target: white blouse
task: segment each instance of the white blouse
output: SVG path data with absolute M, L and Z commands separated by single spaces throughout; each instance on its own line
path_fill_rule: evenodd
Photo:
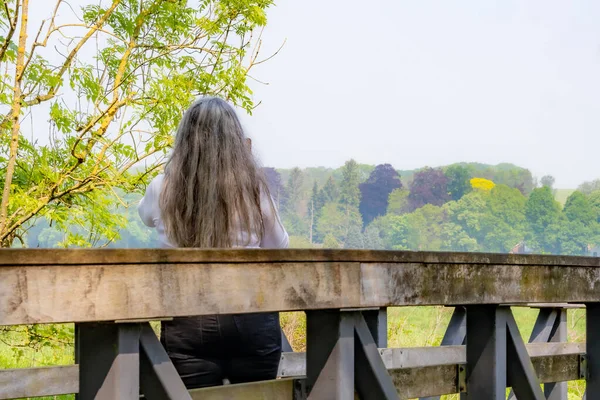
M 289 244 L 289 238 L 287 233 L 281 222 L 277 212 L 269 205 L 269 200 L 265 194 L 261 199 L 261 207 L 265 230 L 261 241 L 255 233 L 251 235 L 250 240 L 246 240 L 247 233 L 238 230 L 234 233 L 235 237 L 231 239 L 235 247 L 260 248 L 287 248 Z M 148 185 L 145 195 L 138 206 L 138 212 L 144 224 L 150 227 L 156 228 L 159 238 L 162 247 L 175 247 L 168 240 L 165 233 L 163 221 L 160 214 L 159 199 L 163 183 L 164 175 L 160 174 Z M 247 243 L 247 245 L 236 245 Z

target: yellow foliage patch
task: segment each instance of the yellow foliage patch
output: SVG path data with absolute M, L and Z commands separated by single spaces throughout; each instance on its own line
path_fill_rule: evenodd
M 473 189 L 477 189 L 485 191 L 490 191 L 495 187 L 495 183 L 492 181 L 487 179 L 481 178 L 472 178 L 470 181 L 471 185 Z

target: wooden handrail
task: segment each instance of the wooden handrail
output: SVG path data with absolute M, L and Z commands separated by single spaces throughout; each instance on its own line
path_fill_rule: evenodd
M 312 262 L 205 262 L 142 264 L 61 264 L 49 259 L 46 265 L 0 265 L 0 325 L 127 320 L 197 315 L 367 307 L 439 305 L 558 303 L 576 303 L 595 302 L 600 299 L 600 268 L 591 267 L 589 259 L 572 257 L 568 267 L 551 264 L 514 265 L 485 262 L 474 256 L 478 263 L 391 262 L 326 261 Z
M 137 264 L 217 263 L 249 263 L 338 262 L 394 263 L 461 264 L 578 266 L 600 267 L 600 257 L 561 256 L 510 254 L 437 252 L 386 251 L 374 250 L 296 249 L 0 249 L 0 266 L 57 265 Z

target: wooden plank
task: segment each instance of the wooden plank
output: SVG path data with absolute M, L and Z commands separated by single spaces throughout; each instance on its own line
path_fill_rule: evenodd
M 317 263 L 271 264 L 252 263 L 248 264 L 185 264 L 155 265 L 88 265 L 75 268 L 69 266 L 9 267 L 0 268 L 0 325 L 39 323 L 103 321 L 209 314 L 228 314 L 284 310 L 318 309 L 353 306 L 360 303 L 360 263 Z
M 78 365 L 70 365 L 66 366 L 60 366 L 20 369 L 12 369 L 0 370 L 0 400 L 9 399 L 56 395 L 77 393 L 79 389 L 79 369 Z
M 405 369 L 425 367 L 441 365 L 456 364 L 462 364 L 466 363 L 466 357 L 465 346 L 458 345 L 454 346 L 427 347 L 407 348 L 392 348 L 380 349 L 380 353 L 385 365 L 389 369 Z
M 253 262 L 257 263 L 276 262 L 388 262 L 396 263 L 463 264 L 532 265 L 579 266 L 600 267 L 600 257 L 590 257 L 502 254 L 469 253 L 418 252 L 396 251 L 311 249 L 149 249 L 0 249 L 0 265 L 86 265 L 109 264 L 155 264 L 178 263 L 238 263 Z
M 572 309 L 576 309 L 585 308 L 585 305 L 581 304 L 559 303 L 531 303 L 533 304 L 519 305 L 519 306 L 539 309 L 540 308 L 555 308 Z
M 282 356 L 278 372 L 278 376 L 283 378 L 292 377 L 296 377 L 305 376 L 306 372 L 306 354 L 298 352 L 292 352 L 288 353 L 282 353 Z
M 442 365 L 403 369 L 398 369 L 389 371 L 395 386 L 398 390 L 398 393 L 402 400 L 415 398 L 457 393 L 457 364 Z
M 325 262 L 295 263 L 84 265 L 75 268 L 68 265 L 42 266 L 0 266 L 0 325 L 147 319 L 179 316 L 341 308 L 460 304 L 478 304 L 586 302 L 597 302 L 600 298 L 600 268 L 532 265 L 388 263 Z
M 415 397 L 433 396 L 451 393 L 455 390 L 457 367 L 466 363 L 465 346 L 442 346 L 434 347 L 387 349 L 380 349 L 380 354 L 397 387 L 403 387 L 403 393 Z M 48 396 L 74 393 L 78 391 L 79 370 L 77 365 L 69 366 L 0 370 L 0 400 L 24 397 Z M 526 345 L 534 366 L 542 382 L 566 381 L 579 379 L 579 357 L 585 354 L 585 343 L 537 343 Z M 305 353 L 283 353 L 279 372 L 280 382 L 304 377 L 306 370 Z M 271 388 L 271 383 L 254 383 L 258 393 L 267 393 L 269 389 L 278 394 L 282 387 Z M 227 390 L 238 390 L 236 385 L 229 385 L 224 388 L 211 388 L 216 391 L 221 390 L 228 396 Z M 214 397 L 217 399 L 238 397 Z M 279 397 L 269 397 L 265 394 L 265 399 Z M 245 388 L 239 390 L 244 393 Z
M 270 381 L 249 383 L 245 384 L 230 385 L 200 389 L 191 390 L 190 394 L 193 400 L 277 400 L 284 399 L 292 400 L 293 392 L 294 379 L 280 379 Z

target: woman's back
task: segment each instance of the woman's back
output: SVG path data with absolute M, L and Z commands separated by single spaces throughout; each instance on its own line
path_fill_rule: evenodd
M 232 247 L 261 248 L 288 248 L 289 238 L 287 233 L 280 221 L 276 211 L 271 205 L 272 201 L 264 191 L 261 193 L 261 200 L 260 205 L 264 223 L 264 233 L 261 238 L 254 231 L 249 234 L 242 229 L 238 220 L 233 222 L 231 234 Z M 145 225 L 155 228 L 158 234 L 160 243 L 162 247 L 177 247 L 170 242 L 165 232 L 164 222 L 161 216 L 159 201 L 161 192 L 163 187 L 164 175 L 159 173 L 151 182 L 148 186 L 144 197 L 138 206 L 138 210 L 141 218 Z
M 232 107 L 222 100 L 215 98 L 203 98 L 192 105 L 185 113 L 178 129 L 173 150 L 163 175 L 159 175 L 150 183 L 138 209 L 142 222 L 157 229 L 162 247 L 220 248 L 243 247 L 283 248 L 288 246 L 288 236 L 280 221 L 264 178 L 252 155 L 248 140 Z M 190 388 L 220 385 L 226 377 L 233 383 L 248 382 L 275 378 L 281 354 L 281 334 L 278 313 L 219 315 L 179 318 L 161 323 L 161 341 L 185 384 Z

